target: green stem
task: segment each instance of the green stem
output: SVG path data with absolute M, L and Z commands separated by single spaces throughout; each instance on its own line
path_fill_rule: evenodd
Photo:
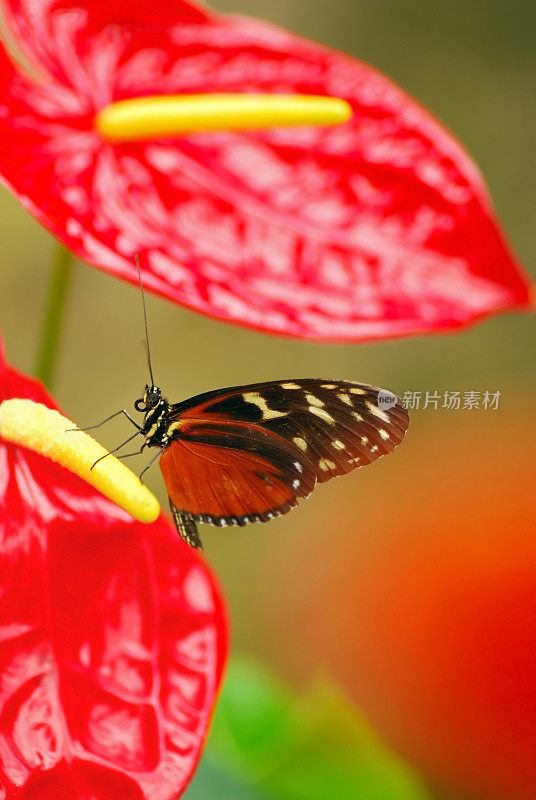
M 41 336 L 35 371 L 36 377 L 44 383 L 47 388 L 51 388 L 57 353 L 67 297 L 72 271 L 73 255 L 63 245 L 57 244 L 49 287 Z

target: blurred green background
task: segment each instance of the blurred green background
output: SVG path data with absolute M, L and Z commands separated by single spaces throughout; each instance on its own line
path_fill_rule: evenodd
M 323 345 L 279 339 L 213 321 L 151 296 L 147 299 L 154 374 L 173 402 L 217 386 L 293 377 L 348 377 L 397 391 L 502 391 L 499 411 L 415 411 L 408 439 L 397 454 L 356 475 L 321 487 L 302 508 L 265 526 L 221 530 L 205 527 L 202 531 L 207 556 L 218 573 L 228 599 L 235 650 L 254 654 L 298 690 L 322 669 L 338 676 L 337 620 L 355 613 L 340 598 L 321 591 L 327 569 L 336 575 L 348 552 L 357 560 L 386 545 L 397 523 L 394 513 L 386 531 L 384 508 L 393 502 L 402 474 L 405 496 L 413 494 L 418 509 L 423 451 L 431 461 L 458 457 L 478 418 L 475 448 L 510 428 L 521 407 L 529 425 L 534 426 L 536 375 L 534 317 L 513 313 L 489 320 L 464 333 L 356 346 Z M 466 146 L 484 173 L 504 228 L 522 263 L 535 276 L 536 172 L 534 121 L 536 117 L 536 5 L 532 0 L 449 0 L 381 0 L 218 0 L 217 10 L 257 15 L 352 54 L 383 71 L 441 119 Z M 81 425 L 91 425 L 120 407 L 130 408 L 147 381 L 139 290 L 79 263 L 74 274 L 53 392 L 64 411 Z M 9 362 L 27 373 L 33 370 L 55 242 L 4 189 L 0 191 L 2 251 L 0 325 Z M 100 431 L 102 444 L 113 447 L 131 432 L 127 422 L 114 421 Z M 146 480 L 164 505 L 165 493 L 157 465 Z M 226 790 L 217 772 L 218 797 L 242 798 L 238 787 Z M 447 427 L 452 448 L 437 444 L 437 432 Z M 202 772 L 193 798 L 204 799 L 202 781 L 213 780 Z M 366 703 L 357 685 L 353 697 Z M 390 793 L 385 800 L 406 795 Z

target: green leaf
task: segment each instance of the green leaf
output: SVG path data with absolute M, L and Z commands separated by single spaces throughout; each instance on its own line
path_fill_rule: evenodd
M 224 688 L 217 707 L 208 750 L 225 764 L 259 782 L 280 762 L 281 756 L 297 739 L 300 733 L 301 721 L 295 717 L 295 699 L 289 689 L 270 675 L 254 661 L 243 658 L 234 658 L 229 668 Z
M 328 798 L 360 800 L 425 800 L 429 796 L 422 783 L 399 758 L 384 745 L 363 717 L 334 684 L 323 678 L 314 684 L 296 709 L 296 713 L 302 720 L 301 736 L 296 741 L 292 750 L 263 785 L 279 800 L 324 800 Z
M 278 800 L 325 800 L 330 797 L 345 800 L 430 800 L 423 784 L 404 762 L 384 745 L 357 709 L 328 678 L 319 679 L 299 697 L 252 660 L 235 658 L 231 665 L 216 715 L 206 757 L 209 761 L 242 778 L 247 785 L 258 788 L 264 796 Z
M 192 782 L 186 791 L 182 796 L 181 800 L 272 800 L 264 794 L 261 794 L 254 788 L 246 784 L 239 778 L 234 776 L 211 761 L 209 757 L 204 757 L 201 762 Z

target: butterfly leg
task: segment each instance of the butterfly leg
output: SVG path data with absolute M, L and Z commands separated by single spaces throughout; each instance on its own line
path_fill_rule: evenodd
M 143 481 L 141 481 L 143 475 L 160 455 L 166 449 L 167 445 L 163 446 L 158 452 L 150 461 L 147 465 L 142 471 L 139 476 L 140 481 L 143 483 Z M 146 445 L 146 441 L 142 446 L 142 447 L 140 451 L 141 453 L 142 451 Z
M 92 470 L 99 462 L 108 456 L 111 455 L 119 450 L 126 444 L 136 437 L 138 435 L 140 435 L 141 431 L 138 431 L 126 440 L 120 445 L 102 456 L 95 461 L 92 465 L 90 469 Z
M 144 442 L 139 450 L 131 453 L 117 456 L 115 456 L 119 459 L 123 459 L 135 456 L 141 454 L 146 446 L 147 446 L 147 442 L 145 440 Z
M 100 427 L 107 422 L 114 418 L 120 414 L 124 414 L 135 427 L 141 432 L 141 427 L 129 414 L 125 409 L 121 409 L 108 417 L 99 423 L 95 425 L 83 428 L 79 428 L 67 429 L 70 431 L 86 431 L 94 429 Z
M 174 505 L 170 499 L 169 501 L 171 513 L 178 532 L 180 536 L 187 544 L 196 549 L 203 550 L 202 542 L 199 536 L 196 523 L 192 518 L 183 512 L 179 511 Z
M 116 456 L 116 458 L 120 459 L 124 459 L 132 457 L 136 455 L 138 455 L 142 452 L 141 448 L 140 450 L 132 452 L 128 454 L 125 454 Z

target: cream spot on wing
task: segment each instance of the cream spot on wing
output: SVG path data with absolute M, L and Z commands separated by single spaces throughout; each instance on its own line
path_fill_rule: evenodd
M 298 384 L 290 382 L 286 382 L 288 383 L 282 383 L 280 384 L 281 388 L 288 389 L 299 389 L 301 388 Z
M 385 422 L 390 423 L 390 417 L 383 411 L 371 402 L 367 401 L 366 404 L 369 410 L 372 414 L 380 419 Z
M 309 406 L 308 411 L 318 416 L 328 422 L 333 423 L 335 422 L 334 418 L 326 411 L 322 408 L 318 408 L 314 406 Z
M 285 416 L 287 416 L 289 412 L 282 412 L 270 409 L 267 404 L 266 399 L 262 397 L 258 392 L 245 392 L 242 396 L 245 402 L 255 405 L 263 412 L 262 420 L 267 420 Z
M 345 450 L 345 444 L 339 440 L 333 440 L 332 442 L 332 446 L 337 449 L 340 450 Z
M 325 404 L 319 399 L 313 395 L 311 394 L 306 394 L 306 399 L 309 404 L 320 408 L 324 406 Z
M 307 448 L 307 441 L 300 437 L 295 437 L 294 436 L 293 441 L 296 446 L 304 452 Z
M 389 433 L 383 429 L 379 429 L 378 431 L 381 437 L 385 440 L 389 439 Z
M 357 387 L 353 387 L 349 389 L 349 390 L 351 394 L 362 395 L 367 394 L 366 390 Z
M 375 445 L 371 447 L 371 452 L 375 452 L 379 450 L 378 445 Z
M 303 468 L 299 461 L 294 461 L 296 462 L 293 462 L 295 467 L 299 472 L 303 472 Z
M 361 422 L 364 421 L 362 416 L 358 413 L 356 412 L 352 412 L 353 416 L 355 417 L 357 421 Z
M 350 406 L 352 406 L 352 401 L 349 395 L 345 393 L 338 393 L 337 395 L 340 400 L 346 404 Z
M 361 442 L 364 444 L 367 444 L 368 442 L 368 438 L 366 436 L 362 436 L 361 438 Z
M 332 389 L 337 388 L 336 384 L 332 384 L 329 383 L 325 384 L 321 384 L 321 388 L 326 389 Z
M 335 470 L 337 465 L 333 462 L 327 459 L 320 459 L 318 463 L 320 468 L 322 471 Z
M 294 489 L 297 489 L 300 485 L 300 480 L 296 479 L 295 478 L 292 485 Z

